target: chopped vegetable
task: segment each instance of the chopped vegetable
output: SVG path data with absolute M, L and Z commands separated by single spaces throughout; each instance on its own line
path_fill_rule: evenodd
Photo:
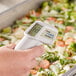
M 72 43 L 69 45 L 69 49 L 70 49 L 75 52 L 76 52 L 76 43 Z
M 65 30 L 65 32 L 68 32 L 73 30 L 75 28 L 72 26 L 67 26 Z
M 30 70 L 30 72 L 33 76 L 34 75 L 38 72 L 35 70 Z
M 36 66 L 35 69 L 35 70 L 39 70 L 40 68 L 40 66 Z
M 46 59 L 52 63 L 53 62 L 58 60 L 59 58 L 59 56 L 57 56 L 57 52 L 45 52 L 47 53 L 43 54 L 41 58 L 44 59 Z
M 42 3 L 42 8 L 46 8 L 44 7 L 48 6 L 48 2 L 46 1 Z
M 72 43 L 73 41 L 74 43 L 74 38 L 70 37 L 65 41 L 65 45 L 68 45 Z
M 11 33 L 12 32 L 11 27 L 8 27 L 3 29 L 3 33 Z
M 56 44 L 58 46 L 64 47 L 65 46 L 65 42 L 63 41 L 57 41 Z
M 70 58 L 66 59 L 68 58 L 62 58 L 64 59 L 60 59 L 60 63 L 63 65 L 69 64 L 72 63 L 76 63 L 76 61 L 73 59 L 68 59 Z

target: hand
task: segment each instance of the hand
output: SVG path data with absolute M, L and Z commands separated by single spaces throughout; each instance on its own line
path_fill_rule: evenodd
M 22 51 L 24 50 L 20 51 L 22 50 L 16 51 L 13 49 L 15 46 L 16 45 L 11 45 L 9 46 L 0 47 L 0 76 L 29 76 L 30 70 L 31 69 L 37 65 L 37 60 L 36 62 L 35 58 L 41 56 L 44 52 L 44 48 L 41 46 L 35 47 L 31 49 L 26 50 Z

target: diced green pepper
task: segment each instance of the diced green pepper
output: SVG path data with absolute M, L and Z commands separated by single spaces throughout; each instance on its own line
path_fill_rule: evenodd
M 41 8 L 46 8 L 44 7 L 48 6 L 48 2 L 46 1 L 44 2 L 43 2 L 41 6 L 43 7 Z
M 72 43 L 69 45 L 69 49 L 70 49 L 75 52 L 76 52 L 76 43 Z
M 3 29 L 3 33 L 11 33 L 12 30 L 11 27 L 8 27 Z
M 76 11 L 72 12 L 71 13 L 71 17 L 75 18 L 76 20 Z

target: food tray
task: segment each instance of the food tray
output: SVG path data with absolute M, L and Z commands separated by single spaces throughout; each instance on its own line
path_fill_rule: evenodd
M 0 29 L 5 28 L 3 27 L 11 26 L 14 22 L 15 21 L 19 18 L 23 16 L 29 12 L 30 10 L 38 8 L 43 1 L 48 1 L 46 0 L 19 0 L 21 1 L 16 0 L 16 3 L 15 0 L 11 1 L 8 0 L 5 2 L 4 0 L 0 0 L 2 1 L 0 2 L 8 8 L 6 9 L 1 12 L 0 13 Z M 69 73 L 67 71 L 66 75 L 70 74 Z M 9 1 L 10 3 L 7 2 Z M 73 70 L 72 68 L 71 71 Z M 64 74 L 63 76 L 65 76 Z M 70 76 L 72 75 L 68 75 Z M 11 6 L 11 4 L 12 4 L 12 5 Z M 74 69 L 75 69 L 75 68 L 74 67 Z
M 41 2 L 46 1 L 48 0 L 2 0 L 0 1 L 1 3 L 2 4 L 8 7 L 7 9 L 1 12 L 0 13 L 0 29 L 7 26 L 12 25 L 14 21 L 20 17 L 21 17 L 26 14 L 27 14 L 29 10 L 38 8 L 41 3 Z

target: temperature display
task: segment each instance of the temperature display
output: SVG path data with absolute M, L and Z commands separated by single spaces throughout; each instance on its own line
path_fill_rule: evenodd
M 42 26 L 38 24 L 34 24 L 36 25 L 32 27 L 32 28 L 28 33 L 29 35 L 34 36 L 41 30 Z

